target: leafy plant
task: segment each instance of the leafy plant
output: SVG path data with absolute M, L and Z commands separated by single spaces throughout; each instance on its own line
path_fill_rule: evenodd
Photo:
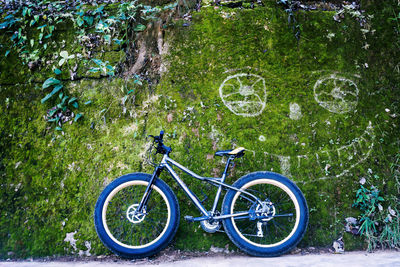
M 56 62 L 52 69 L 55 75 L 60 75 L 67 68 L 71 74 L 71 80 L 76 74 L 77 63 L 70 63 L 82 58 L 82 54 L 70 54 L 65 50 L 55 53 L 52 59 L 44 59 L 45 51 L 49 47 L 56 47 L 57 43 L 54 34 L 57 30 L 58 25 L 62 22 L 71 23 L 76 30 L 76 39 L 91 49 L 103 44 L 111 45 L 114 43 L 120 46 L 128 44 L 136 32 L 144 31 L 146 27 L 144 22 L 155 18 L 157 14 L 164 10 L 172 9 L 177 6 L 177 2 L 161 7 L 154 7 L 140 4 L 137 0 L 115 4 L 111 10 L 109 4 L 98 5 L 96 1 L 89 1 L 95 6 L 85 5 L 85 0 L 67 2 L 43 0 L 41 1 L 20 1 L 8 6 L 0 2 L 1 14 L 7 11 L 7 15 L 0 19 L 0 31 L 10 37 L 11 45 L 5 46 L 1 45 L 0 49 L 5 51 L 1 53 L 6 58 L 12 51 L 32 70 L 43 62 Z M 59 103 L 48 111 L 47 121 L 55 122 L 59 131 L 67 117 L 74 117 L 75 121 L 82 117 L 81 113 L 75 116 L 69 113 L 71 108 L 79 108 L 77 99 L 66 95 L 66 88 L 60 80 L 50 76 L 43 84 L 42 89 L 52 89 L 40 100 L 43 104 L 58 95 Z M 115 68 L 109 62 L 94 58 L 91 50 L 82 62 L 94 62 L 96 66 L 88 68 L 90 73 L 100 72 L 102 76 L 115 76 Z M 128 91 L 127 96 L 132 92 Z
M 67 51 L 61 51 L 60 54 L 61 58 L 58 64 L 60 66 L 61 66 L 66 62 L 68 62 L 68 60 L 76 58 L 75 57 L 75 55 L 69 55 Z
M 92 59 L 92 61 L 98 66 L 96 67 L 92 67 L 89 71 L 93 73 L 101 72 L 102 75 L 113 76 L 115 75 L 115 71 L 113 66 L 109 65 L 109 63 L 108 61 L 104 62 L 102 60 L 98 59 Z
M 400 248 L 400 200 L 399 196 L 400 192 L 400 154 L 397 154 L 394 161 L 391 165 L 390 169 L 391 173 L 391 178 L 395 181 L 397 189 L 397 195 L 388 195 L 383 198 L 381 192 L 374 186 L 370 186 L 369 189 L 361 184 L 356 193 L 356 199 L 352 206 L 359 208 L 361 212 L 360 219 L 361 224 L 360 229 L 360 234 L 365 237 L 368 245 L 368 250 L 372 250 L 378 247 Z M 379 177 L 375 175 L 373 179 L 377 180 Z

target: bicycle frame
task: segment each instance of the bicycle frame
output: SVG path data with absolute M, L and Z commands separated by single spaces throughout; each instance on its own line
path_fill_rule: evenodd
M 142 209 L 146 204 L 152 190 L 152 185 L 165 168 L 180 186 L 203 215 L 202 217 L 193 218 L 192 221 L 199 221 L 212 219 L 215 220 L 219 220 L 232 217 L 249 218 L 255 218 L 256 216 L 248 211 L 239 212 L 234 214 L 224 214 L 215 216 L 217 207 L 222 190 L 223 187 L 237 191 L 242 193 L 253 199 L 253 200 L 258 202 L 262 205 L 260 200 L 252 194 L 248 192 L 224 183 L 226 178 L 229 167 L 234 158 L 233 156 L 228 157 L 227 162 L 222 177 L 216 178 L 200 176 L 190 170 L 177 162 L 169 158 L 168 154 L 164 154 L 160 164 L 156 167 L 137 210 L 142 212 Z M 199 180 L 209 182 L 218 188 L 211 211 L 207 211 L 198 198 L 180 178 L 170 165 L 175 166 L 189 175 Z

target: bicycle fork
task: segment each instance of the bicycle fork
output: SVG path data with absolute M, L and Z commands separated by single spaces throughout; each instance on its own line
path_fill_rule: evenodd
M 146 205 L 153 189 L 152 187 L 156 179 L 158 178 L 162 171 L 164 167 L 156 166 L 156 167 L 150 180 L 148 184 L 144 194 L 142 198 L 136 211 L 138 213 L 143 213 L 143 209 Z

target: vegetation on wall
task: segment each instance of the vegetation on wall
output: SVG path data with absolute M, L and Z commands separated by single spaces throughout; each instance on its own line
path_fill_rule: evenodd
M 262 169 L 284 173 L 296 182 L 306 195 L 311 214 L 310 225 L 301 246 L 330 246 L 333 240 L 343 236 L 346 248 L 399 247 L 398 164 L 399 138 L 398 134 L 399 34 L 399 6 L 395 3 L 376 5 L 367 1 L 359 7 L 348 5 L 337 10 L 298 10 L 293 13 L 301 30 L 301 37 L 297 39 L 288 20 L 288 12 L 274 1 L 245 1 L 238 7 L 204 1 L 200 11 L 187 12 L 187 6 L 196 7 L 195 1 L 159 1 L 152 8 L 147 2 L 71 1 L 68 7 L 55 1 L 31 1 L 19 6 L 2 6 L 0 46 L 0 211 L 0 258 L 73 254 L 78 255 L 95 255 L 109 253 L 96 236 L 92 219 L 94 204 L 101 190 L 116 177 L 131 172 L 150 172 L 152 167 L 146 164 L 146 135 L 166 131 L 165 142 L 173 148 L 172 157 L 201 175 L 219 175 L 224 165 L 214 154 L 216 150 L 244 146 L 249 150 L 233 169 L 227 181 L 232 183 L 243 174 Z M 189 224 L 182 220 L 173 246 L 178 249 L 207 250 L 212 246 L 235 249 L 223 233 L 207 234 L 197 224 Z M 233 100 L 222 94 L 232 78 L 257 76 L 263 83 L 256 86 L 265 102 L 245 108 L 232 105 Z M 317 92 L 327 90 L 340 98 L 340 92 L 331 89 L 344 84 L 358 93 L 345 105 L 328 105 L 329 100 Z M 182 214 L 197 216 L 198 212 L 169 176 L 163 178 L 177 192 Z M 209 206 L 213 199 L 212 188 L 182 176 L 184 180 L 198 196 L 209 195 L 204 205 Z M 348 217 L 358 218 L 357 231 L 346 233 L 344 223 Z M 162 14 L 172 9 L 181 10 L 180 17 Z M 140 71 L 129 72 L 137 61 L 142 61 Z M 142 45 L 153 46 L 140 58 Z M 149 78 L 151 72 L 159 73 L 154 79 Z M 366 246 L 359 234 L 367 239 Z
M 76 80 L 79 76 L 77 72 L 87 73 L 88 77 L 105 76 L 114 76 L 117 62 L 111 63 L 95 57 L 100 47 L 105 46 L 111 50 L 122 51 L 126 52 L 135 39 L 132 33 L 141 32 L 147 27 L 143 24 L 154 18 L 156 14 L 163 10 L 172 9 L 176 6 L 176 2 L 162 7 L 155 7 L 141 4 L 136 1 L 132 1 L 115 4 L 99 4 L 87 5 L 82 1 L 64 3 L 59 1 L 45 1 L 11 2 L 11 4 L 3 4 L 0 8 L 3 14 L 0 29 L 4 32 L 3 43 L 0 48 L 5 58 L 14 53 L 21 59 L 23 65 L 27 65 L 30 70 L 40 70 L 50 77 L 43 82 L 42 89 L 47 92 L 41 102 L 43 103 L 52 98 L 58 97 L 58 101 L 53 101 L 56 105 L 47 111 L 47 122 L 53 122 L 57 130 L 62 130 L 62 125 L 67 122 L 76 121 L 83 116 L 79 111 L 78 99 L 70 95 L 62 80 Z M 64 40 L 60 43 L 60 37 L 55 34 L 68 26 L 73 26 L 72 38 L 67 45 Z M 73 47 L 74 42 L 82 48 L 74 47 L 74 51 L 64 50 Z M 141 84 L 140 79 L 136 79 L 135 83 Z M 85 104 L 91 104 L 89 99 Z M 53 50 L 61 52 L 48 52 Z

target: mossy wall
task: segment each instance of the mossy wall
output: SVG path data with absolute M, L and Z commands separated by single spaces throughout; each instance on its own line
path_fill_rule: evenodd
M 108 253 L 95 234 L 92 216 L 96 200 L 104 186 L 120 175 L 140 171 L 152 172 L 150 166 L 145 163 L 146 135 L 166 131 L 165 142 L 173 148 L 171 157 L 202 175 L 219 175 L 225 163 L 213 155 L 216 150 L 244 146 L 248 151 L 243 159 L 239 160 L 227 180 L 232 183 L 241 176 L 251 171 L 268 170 L 283 173 L 296 182 L 306 196 L 310 211 L 310 222 L 307 233 L 299 246 L 330 246 L 333 240 L 343 235 L 348 249 L 363 247 L 363 239 L 344 233 L 344 218 L 359 214 L 352 206 L 360 178 L 370 173 L 377 176 L 373 182 L 387 193 L 394 193 L 394 182 L 387 176 L 391 157 L 399 151 L 398 126 L 398 98 L 395 93 L 398 74 L 390 63 L 394 55 L 392 36 L 383 36 L 387 29 L 376 26 L 384 13 L 378 13 L 363 24 L 348 13 L 340 23 L 333 20 L 334 12 L 301 11 L 296 14 L 301 26 L 301 38 L 297 42 L 288 24 L 286 13 L 272 1 L 253 9 L 238 9 L 205 7 L 194 13 L 191 21 L 176 20 L 164 30 L 162 63 L 160 69 L 161 81 L 149 89 L 145 86 L 135 88 L 135 93 L 126 97 L 126 87 L 134 87 L 129 78 L 97 79 L 83 76 L 67 84 L 68 89 L 83 102 L 91 100 L 91 104 L 84 107 L 83 121 L 64 127 L 63 133 L 56 132 L 42 119 L 49 107 L 40 103 L 43 92 L 15 76 L 11 64 L 18 61 L 12 57 L 1 63 L 1 139 L 0 170 L 1 180 L 0 255 L 21 257 L 79 253 L 83 255 Z M 173 245 L 177 249 L 206 250 L 213 246 L 235 249 L 224 233 L 207 234 L 197 225 L 182 221 Z M 171 178 L 165 175 L 161 176 L 177 193 L 183 215 L 198 216 L 198 212 Z M 212 188 L 184 175 L 183 180 L 200 196 L 209 195 L 205 205 L 210 208 L 213 199 Z M 23 70 L 30 77 L 36 77 L 39 73 Z M 124 60 L 124 56 L 119 52 L 117 62 Z M 111 55 L 102 50 L 102 57 Z

